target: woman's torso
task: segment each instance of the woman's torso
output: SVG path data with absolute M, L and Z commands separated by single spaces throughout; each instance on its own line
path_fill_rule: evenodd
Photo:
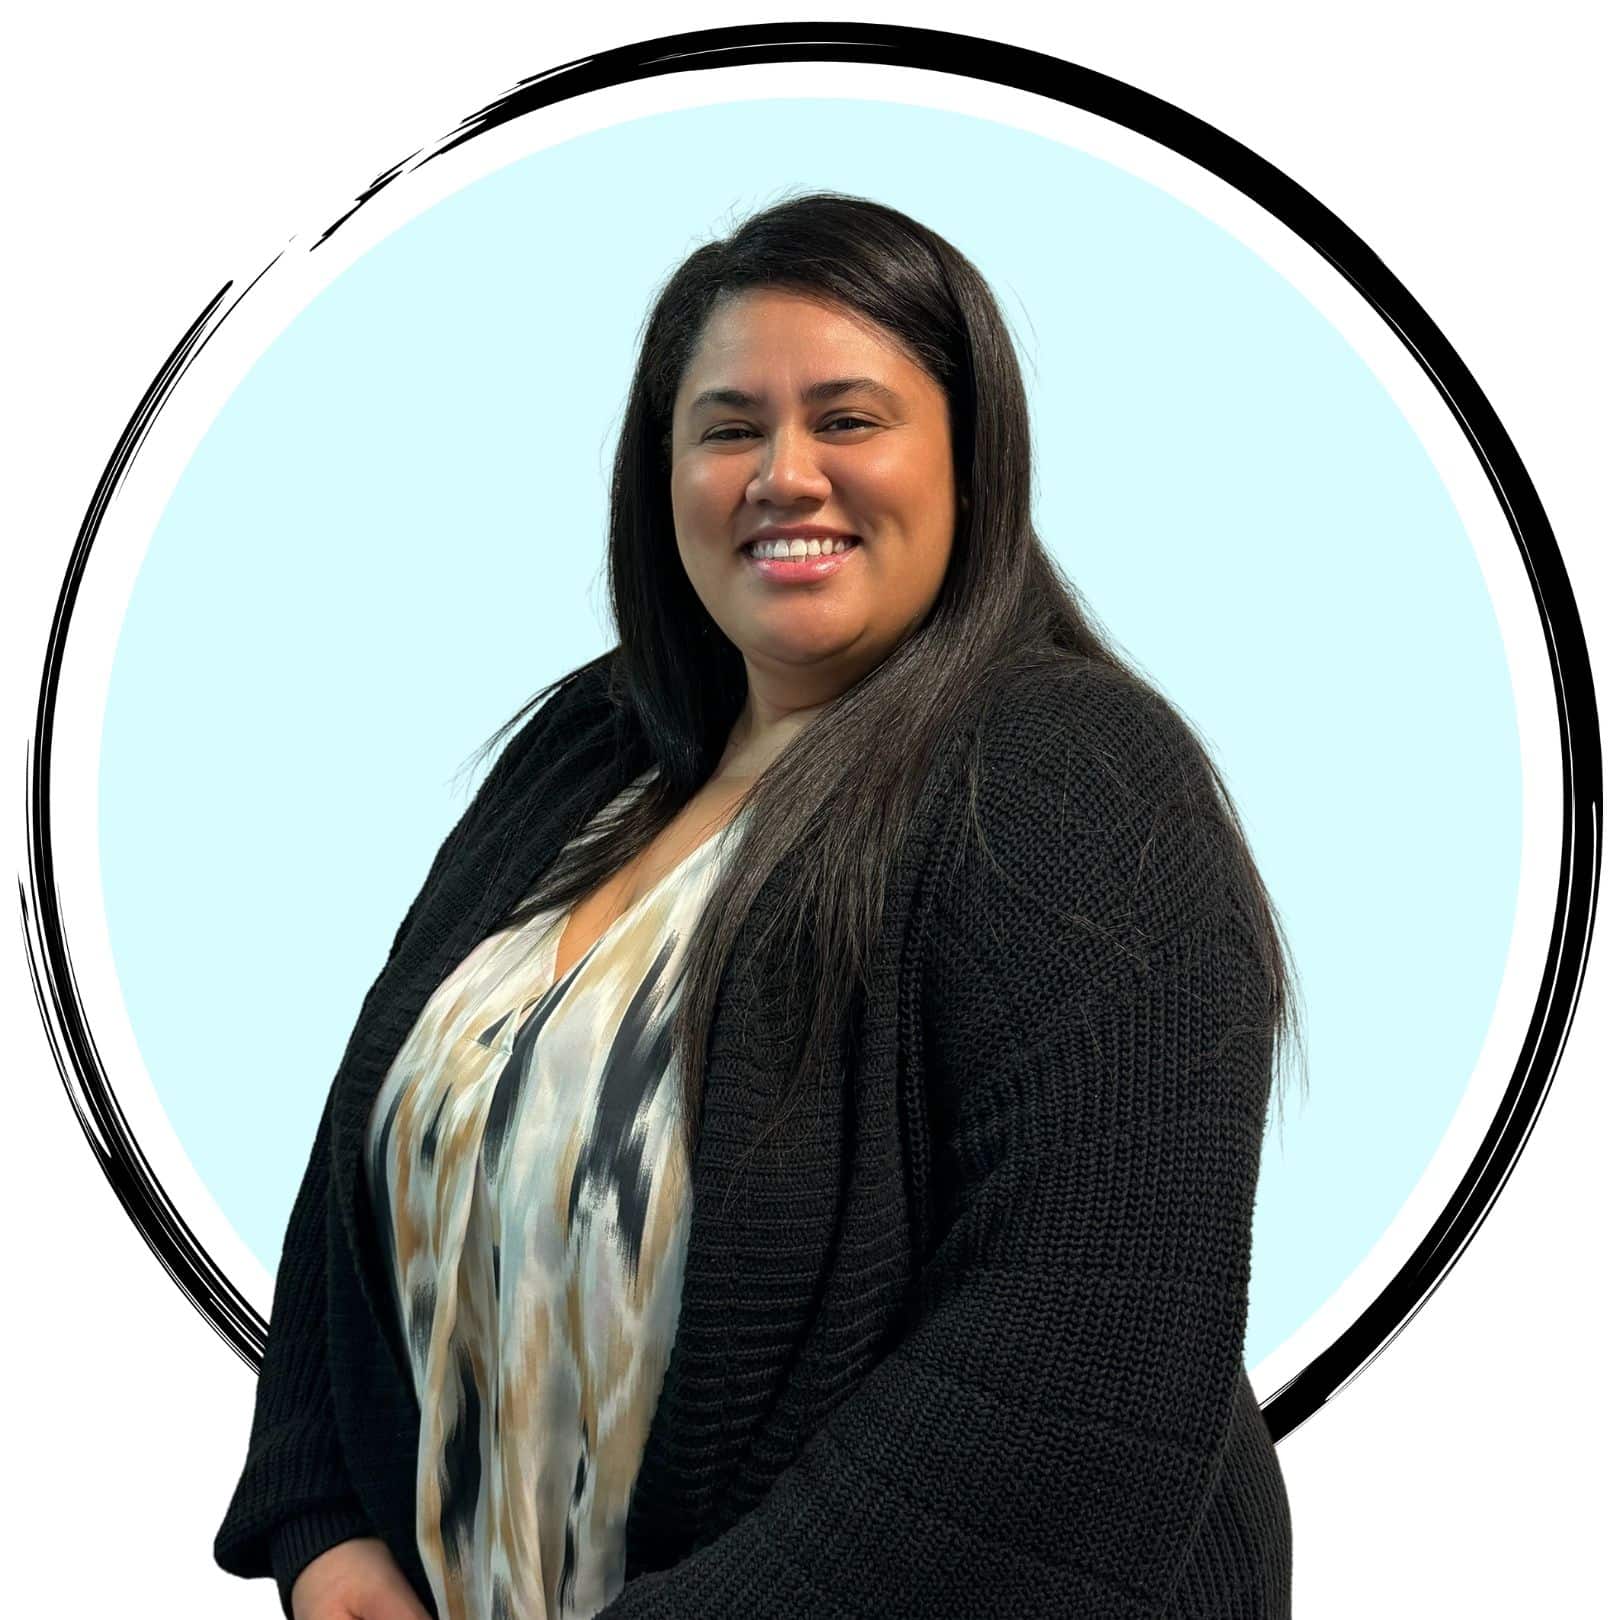
M 419 1401 L 416 1538 L 443 1620 L 570 1620 L 596 1613 L 623 1585 L 625 1514 L 675 1332 L 690 1215 L 689 1170 L 679 1136 L 680 1094 L 671 1041 L 685 945 L 731 842 L 732 820 L 718 828 L 684 812 L 642 856 L 567 915 L 560 907 L 481 941 L 434 992 L 386 1076 L 371 1112 L 365 1152 L 368 1183 Z

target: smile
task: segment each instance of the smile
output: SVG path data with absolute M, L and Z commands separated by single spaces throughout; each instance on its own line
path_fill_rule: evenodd
M 768 541 L 740 549 L 739 553 L 748 567 L 764 579 L 780 583 L 798 583 L 823 579 L 840 570 L 860 547 L 859 540 L 838 539 L 817 541 Z
M 833 553 L 845 549 L 856 541 L 849 537 L 823 537 L 810 539 L 775 538 L 753 542 L 745 548 L 749 555 L 758 558 L 814 557 Z

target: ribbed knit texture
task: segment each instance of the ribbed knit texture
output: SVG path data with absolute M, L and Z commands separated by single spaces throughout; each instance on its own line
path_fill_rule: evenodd
M 346 1540 L 374 1534 L 364 1511 L 355 1500 L 346 1505 L 315 1511 L 288 1519 L 270 1534 L 270 1557 L 284 1614 L 290 1617 L 292 1613 L 291 1587 L 303 1569 L 317 1557 Z
M 1291 1522 L 1275 1451 L 1242 1364 L 1252 1220 L 1269 1075 L 1264 968 L 1241 909 L 1230 846 L 1186 731 L 1167 707 L 1099 674 L 1078 683 L 1025 673 L 993 694 L 972 820 L 957 747 L 943 749 L 896 871 L 848 1066 L 829 1054 L 787 1132 L 747 1155 L 805 1022 L 793 975 L 745 930 L 722 983 L 711 1042 L 679 1329 L 629 1512 L 627 1584 L 603 1620 L 974 1616 L 1270 1620 L 1290 1613 Z M 565 753 L 601 772 L 602 800 L 645 762 L 609 739 L 599 665 L 523 728 L 444 847 L 360 1016 L 288 1228 L 247 1464 L 214 1548 L 221 1566 L 244 1576 L 275 1572 L 358 1503 L 432 1610 L 411 1541 L 412 1410 L 353 1206 L 358 1122 L 396 1046 L 432 988 L 574 830 L 546 812 L 545 765 Z

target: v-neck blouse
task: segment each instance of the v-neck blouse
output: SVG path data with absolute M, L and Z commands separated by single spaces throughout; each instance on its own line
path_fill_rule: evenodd
M 613 921 L 565 976 L 554 971 L 568 909 L 551 908 L 524 926 L 490 935 L 434 991 L 383 1081 L 366 1131 L 366 1179 L 419 1400 L 415 1534 L 442 1620 L 583 1620 L 610 1602 L 624 1584 L 626 1512 L 674 1338 L 690 1220 L 689 1170 L 679 1132 L 680 1085 L 671 1042 L 685 946 L 741 819 L 734 815 Z M 652 775 L 646 771 L 600 812 L 579 838 Z

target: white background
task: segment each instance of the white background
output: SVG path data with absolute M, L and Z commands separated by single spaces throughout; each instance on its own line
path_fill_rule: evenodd
M 190 321 L 224 281 L 249 274 L 373 178 L 529 74 L 626 41 L 696 27 L 817 14 L 812 6 L 543 8 L 284 2 L 273 9 L 161 2 L 135 8 L 60 4 L 14 19 L 5 56 L 6 248 L 0 259 L 5 344 L 3 521 L 5 576 L 0 623 L 11 765 L 3 831 L 21 870 L 24 757 L 51 610 L 68 552 L 105 459 L 144 389 Z M 1531 10 L 1421 4 L 1082 7 L 1054 21 L 1027 0 L 1005 0 L 990 13 L 955 3 L 835 14 L 989 35 L 1081 62 L 1181 105 L 1252 147 L 1310 189 L 1374 247 L 1449 336 L 1503 418 L 1545 502 L 1581 603 L 1602 701 L 1615 693 L 1612 494 L 1620 355 L 1612 306 L 1615 118 L 1602 8 L 1563 0 Z M 1295 1609 L 1304 1620 L 1381 1615 L 1494 1617 L 1618 1613 L 1608 1545 L 1617 1516 L 1614 1275 L 1615 1015 L 1601 1004 L 1619 984 L 1612 930 L 1599 930 L 1578 1021 L 1543 1115 L 1493 1214 L 1432 1301 L 1369 1371 L 1280 1447 L 1296 1531 Z M 70 1110 L 37 1021 L 15 926 L 0 976 L 9 1056 L 4 1186 L 6 1451 L 26 1492 L 9 1507 L 8 1613 L 269 1618 L 278 1612 L 272 1584 L 239 1582 L 213 1567 L 209 1546 L 241 1466 L 254 1379 L 167 1278 L 113 1198 Z

